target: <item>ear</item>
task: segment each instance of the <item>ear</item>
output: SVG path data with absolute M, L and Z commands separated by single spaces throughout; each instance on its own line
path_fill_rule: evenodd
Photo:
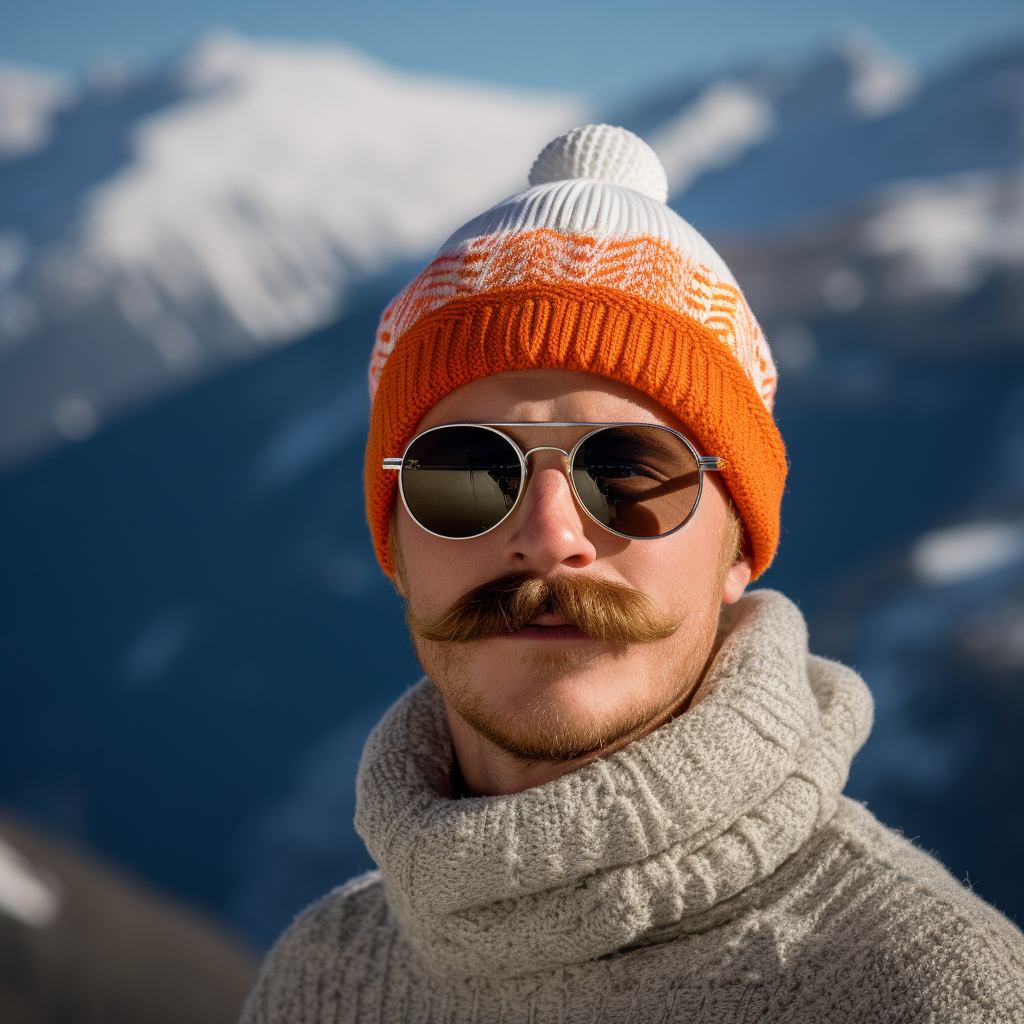
M 722 602 L 726 604 L 732 604 L 736 602 L 742 597 L 746 587 L 750 581 L 752 573 L 751 557 L 747 556 L 730 567 L 725 577 L 723 589 Z
M 406 601 L 408 600 L 408 593 L 406 584 L 402 575 L 396 568 L 393 571 L 390 577 L 391 582 L 399 596 Z

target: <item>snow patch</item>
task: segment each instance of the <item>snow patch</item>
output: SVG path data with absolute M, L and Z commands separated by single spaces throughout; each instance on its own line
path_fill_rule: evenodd
M 5 914 L 31 927 L 42 928 L 53 922 L 59 912 L 61 902 L 59 889 L 55 881 L 46 878 L 12 847 L 0 838 L 0 912 Z
M 919 582 L 931 586 L 946 586 L 982 576 L 1010 566 L 1024 559 L 1024 525 L 1014 522 L 978 521 L 928 533 L 920 538 L 911 550 L 911 566 Z
M 916 94 L 919 82 L 916 72 L 908 62 L 882 45 L 878 40 L 863 30 L 855 30 L 846 34 L 839 43 L 839 51 L 847 60 L 851 74 L 848 98 L 851 107 L 858 116 L 867 120 L 885 116 L 905 107 Z
M 72 90 L 64 79 L 52 73 L 23 67 L 6 61 L 0 61 L 0 162 L 26 155 L 41 148 L 50 136 L 53 117 L 71 98 Z
M 894 288 L 905 298 L 928 292 L 966 293 L 974 289 L 993 267 L 1024 263 L 1024 172 L 1005 174 L 979 172 L 937 180 L 905 183 L 893 190 L 865 225 L 864 238 L 869 252 L 897 259 L 900 273 L 893 279 Z
M 694 101 L 650 136 L 648 141 L 661 160 L 668 178 L 670 195 L 679 196 L 705 171 L 730 165 L 750 148 L 770 136 L 775 122 L 774 108 L 766 97 L 739 81 L 726 79 L 711 84 L 700 93 Z
M 71 396 L 59 402 L 53 412 L 54 424 L 60 434 L 70 441 L 85 441 L 95 433 L 98 425 L 98 416 L 92 403 L 80 396 Z

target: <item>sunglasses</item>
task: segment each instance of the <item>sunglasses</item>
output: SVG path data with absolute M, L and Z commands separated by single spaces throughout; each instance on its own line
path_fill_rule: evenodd
M 703 486 L 703 472 L 725 469 L 724 459 L 700 455 L 686 437 L 671 428 L 645 423 L 528 422 L 484 424 L 447 424 L 426 430 L 412 440 L 401 457 L 383 459 L 383 469 L 398 471 L 400 496 L 412 519 L 427 532 L 444 539 L 469 539 L 483 535 L 498 526 L 514 511 L 526 487 L 529 456 L 538 451 L 557 451 L 567 460 L 567 476 L 575 499 L 588 516 L 615 535 L 630 539 L 652 539 L 666 536 L 683 527 L 697 509 Z M 593 427 L 569 451 L 549 445 L 524 450 L 501 428 L 537 428 Z

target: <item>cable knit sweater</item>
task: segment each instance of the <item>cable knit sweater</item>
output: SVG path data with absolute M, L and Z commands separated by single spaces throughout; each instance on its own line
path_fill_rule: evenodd
M 869 732 L 873 708 L 866 686 L 851 669 L 810 654 L 800 611 L 779 593 L 759 590 L 730 610 L 729 634 L 688 712 L 617 753 L 549 783 L 511 796 L 452 799 L 452 747 L 441 698 L 427 680 L 410 690 L 388 713 L 367 742 L 359 775 L 356 824 L 380 870 L 355 879 L 301 914 L 268 957 L 242 1019 L 253 1024 L 344 1022 L 524 1022 L 825 1022 L 1024 1022 L 1024 938 L 1014 925 L 953 879 L 939 863 L 876 821 L 864 807 L 841 796 L 851 759 Z

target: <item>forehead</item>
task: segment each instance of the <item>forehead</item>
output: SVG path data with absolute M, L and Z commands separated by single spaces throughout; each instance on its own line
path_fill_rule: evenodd
M 446 423 L 461 422 L 571 421 L 576 422 L 611 422 L 620 421 L 657 423 L 689 433 L 675 416 L 644 393 L 619 382 L 585 372 L 557 369 L 536 369 L 495 374 L 470 383 L 445 396 L 425 416 L 418 431 Z

